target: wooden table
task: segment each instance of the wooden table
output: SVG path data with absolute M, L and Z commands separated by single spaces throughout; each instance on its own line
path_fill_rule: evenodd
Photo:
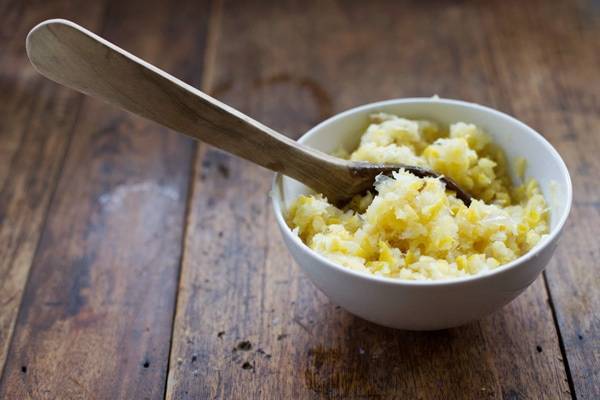
M 499 1 L 495 2 L 397 1 L 178 1 L 60 1 L 28 2 L 0 1 L 0 358 L 2 399 L 266 398 L 539 399 L 600 399 L 600 184 L 600 9 L 596 1 Z M 326 117 L 353 106 L 386 98 L 434 95 L 475 101 L 511 113 L 543 133 L 562 154 L 571 172 L 575 191 L 574 207 L 559 249 L 546 271 L 522 296 L 490 317 L 457 329 L 425 333 L 394 331 L 363 321 L 334 306 L 295 267 L 278 234 L 268 196 L 271 173 L 40 78 L 29 65 L 24 50 L 25 35 L 37 22 L 50 17 L 65 17 L 76 21 L 271 126 L 295 138 Z

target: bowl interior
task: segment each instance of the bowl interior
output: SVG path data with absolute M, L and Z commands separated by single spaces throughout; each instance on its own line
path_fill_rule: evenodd
M 356 149 L 360 137 L 368 125 L 368 116 L 375 112 L 386 112 L 409 118 L 430 119 L 445 125 L 460 121 L 475 124 L 484 129 L 505 152 L 510 166 L 513 182 L 519 182 L 514 169 L 514 160 L 518 157 L 524 157 L 527 161 L 526 177 L 532 177 L 537 180 L 550 208 L 551 218 L 551 235 L 544 241 L 540 241 L 536 248 L 549 240 L 550 236 L 562 227 L 570 210 L 571 194 L 571 184 L 568 172 L 564 163 L 554 148 L 539 134 L 521 122 L 501 112 L 476 104 L 453 100 L 428 98 L 391 100 L 358 107 L 337 115 L 317 125 L 299 139 L 300 142 L 325 152 L 331 152 L 342 147 L 350 151 Z M 287 209 L 297 196 L 312 192 L 308 187 L 288 177 L 277 176 L 274 185 L 275 208 L 277 213 Z

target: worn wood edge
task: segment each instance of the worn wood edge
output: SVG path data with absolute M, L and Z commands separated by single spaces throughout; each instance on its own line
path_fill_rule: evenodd
M 161 365 L 164 361 L 164 366 L 161 366 L 162 374 L 160 381 L 159 383 L 157 380 L 157 385 L 160 385 L 161 389 L 159 389 L 160 393 L 161 396 L 163 391 L 162 389 L 164 386 L 166 382 L 166 369 L 162 369 L 166 366 L 168 358 L 168 352 L 169 344 L 168 339 L 167 339 L 163 346 L 160 347 L 164 349 L 164 357 L 160 358 L 159 362 Z M 18 371 L 19 366 L 18 361 L 19 357 L 17 357 L 19 353 L 20 352 L 14 352 L 9 358 L 9 360 L 12 359 L 12 363 L 10 372 L 12 373 L 16 373 L 16 379 L 17 380 L 13 380 L 15 377 L 14 375 L 6 375 L 12 378 L 11 379 L 13 383 L 18 382 L 21 371 Z M 183 170 L 186 171 L 186 175 L 184 176 L 184 180 L 186 180 L 185 184 L 180 185 L 180 187 L 185 188 L 185 193 L 187 193 L 187 178 L 185 177 L 189 176 L 190 171 L 188 167 L 189 166 L 189 162 L 187 161 L 191 161 L 192 151 L 192 150 L 191 146 L 187 148 L 188 150 L 187 151 L 184 145 L 184 149 L 186 152 L 189 150 L 188 156 L 186 156 L 186 168 Z M 178 56 L 178 60 L 181 61 L 177 64 L 177 66 L 182 68 L 186 67 L 185 71 L 190 71 L 190 67 L 197 67 L 198 62 L 199 58 L 195 58 L 196 62 L 192 65 L 190 66 L 185 63 L 185 59 L 181 59 L 181 52 Z M 64 373 L 72 372 L 72 370 L 64 370 L 66 371 L 61 371 L 55 375 L 53 373 L 47 374 L 49 382 L 54 380 L 55 382 L 59 380 L 62 375 L 62 379 L 64 382 Z M 75 384 L 78 385 L 78 390 L 82 390 L 85 391 L 85 395 L 88 396 L 93 397 L 91 393 L 88 391 L 86 387 L 82 385 L 79 382 L 71 380 L 73 381 L 67 382 L 70 386 L 71 382 Z M 168 284 L 172 285 L 174 290 L 169 294 L 170 301 L 173 301 L 175 298 L 174 292 L 176 288 L 176 282 L 177 284 L 175 277 L 173 277 L 174 279 Z M 103 381 L 102 377 L 97 377 L 97 381 L 96 380 L 91 380 L 93 381 L 88 380 L 88 384 L 94 385 L 98 382 L 102 382 Z M 148 367 L 144 365 L 142 370 L 142 366 L 141 362 L 138 366 L 134 364 L 135 367 L 139 367 L 141 371 L 151 371 L 154 369 L 150 368 L 149 370 L 144 370 Z M 115 387 L 114 386 L 109 384 L 109 385 L 104 386 L 106 387 L 106 392 L 114 391 Z M 160 23 L 162 24 L 160 25 L 164 27 L 165 33 L 165 34 L 169 34 L 167 30 L 172 25 L 167 25 L 166 21 L 165 24 Z M 31 380 L 28 382 L 31 388 L 29 389 L 38 387 L 38 383 L 32 383 Z M 173 139 L 174 135 L 173 137 L 171 133 L 166 134 L 166 132 L 158 132 L 162 135 L 168 135 L 168 139 Z M 5 393 L 5 389 L 8 393 L 10 391 L 0 386 L 0 397 L 2 397 L 1 393 Z M 41 378 L 39 384 L 40 388 L 44 383 L 47 383 L 45 378 Z M 102 397 L 103 390 L 100 390 L 95 393 L 101 397 Z M 186 205 L 185 204 L 185 199 L 184 197 L 180 199 L 182 206 Z M 174 226 L 180 226 L 180 229 L 178 229 L 180 235 L 183 230 L 180 225 L 182 224 L 178 224 Z M 184 208 L 185 207 L 180 207 L 182 212 L 178 214 L 183 217 L 183 212 Z M 172 314 L 172 310 L 169 310 L 169 314 L 168 312 L 169 318 L 168 316 L 169 319 Z M 60 393 L 62 389 L 60 387 L 58 388 L 54 388 Z M 23 375 L 21 379 L 25 378 L 25 379 L 30 375 Z M 48 346 L 48 350 L 51 351 L 53 346 Z M 172 271 L 176 271 L 178 268 L 178 266 L 172 269 Z M 28 373 L 32 372 L 33 368 L 29 368 L 29 369 Z M 168 330 L 169 338 L 170 336 L 170 328 L 169 326 Z M 161 129 L 152 128 L 156 131 L 158 131 Z M 23 325 L 22 328 L 27 328 L 27 325 Z M 203 37 L 205 33 L 202 33 L 202 36 L 198 35 L 199 37 Z M 106 105 L 105 107 L 101 110 L 107 110 Z M 198 34 L 200 31 L 198 28 L 196 31 Z M 42 347 L 43 352 L 45 351 L 45 347 Z M 165 18 L 162 18 L 161 22 L 165 20 Z M 94 108 L 94 110 L 97 110 L 101 108 L 99 108 Z M 164 327 L 166 327 L 168 323 L 165 323 Z M 71 153 L 67 153 L 68 158 L 70 154 Z M 152 360 L 152 364 L 154 365 L 154 360 Z M 114 381 L 115 385 L 119 383 Z M 179 242 L 178 240 L 177 245 L 179 245 L 180 241 Z M 42 282 L 41 286 L 43 287 L 44 285 Z M 21 339 L 23 339 L 23 335 L 21 335 Z M 38 371 L 42 371 L 41 367 Z M 118 31 L 123 32 L 123 29 Z M 21 340 L 21 345 L 23 342 L 23 340 Z M 161 336 L 163 337 L 167 337 L 166 334 L 165 336 Z M 78 365 L 75 365 L 75 370 L 77 366 Z M 123 393 L 127 392 L 126 391 L 125 389 Z M 170 140 L 171 143 L 174 140 Z M 81 339 L 85 341 L 87 339 Z M 61 344 L 59 343 L 55 343 L 59 345 Z M 135 370 L 134 372 L 131 374 L 135 374 Z M 152 14 L 155 15 L 160 15 L 158 14 Z M 150 366 L 148 362 L 148 366 L 149 367 Z M 188 2 L 189 6 L 190 2 Z M 194 38 L 197 36 L 193 36 Z M 119 120 L 119 118 L 115 119 Z M 144 389 L 144 387 L 140 388 Z M 71 396 L 67 396 L 65 397 L 69 397 Z M 31 300 L 34 301 L 35 303 L 35 300 Z M 27 340 L 27 336 L 26 339 L 24 340 Z M 82 393 L 83 395 L 83 392 L 79 392 Z M 157 159 L 160 160 L 160 158 Z M 169 197 L 168 194 L 167 197 Z M 108 357 L 107 360 L 109 360 Z M 114 27 L 114 22 L 113 25 Z M 141 42 L 144 43 L 146 42 Z M 86 104 L 89 105 L 91 104 Z M 127 117 L 130 118 L 132 117 Z M 181 139 L 183 138 L 178 138 Z M 22 306 L 21 309 L 23 308 Z M 152 314 L 147 314 L 150 315 Z
M 46 228 L 49 214 L 56 192 L 60 178 L 62 174 L 66 159 L 74 135 L 74 131 L 79 121 L 84 100 L 84 97 L 79 97 L 76 101 L 77 108 L 71 126 L 65 131 L 67 136 L 62 154 L 59 157 L 59 165 L 54 175 L 51 179 L 50 195 L 44 208 L 42 215 L 42 221 L 35 243 L 34 250 L 27 264 L 26 276 L 19 294 L 14 313 L 9 324 L 8 333 L 6 337 L 6 341 L 0 349 L 0 388 L 4 385 L 6 364 L 8 359 L 8 353 L 12 344 L 17 320 L 19 316 L 24 295 L 29 282 L 31 272 L 31 268 L 35 260 L 41 243 L 42 233 Z M 103 29 L 105 24 L 108 8 L 108 3 L 104 2 L 103 7 L 99 14 L 98 25 L 99 29 Z M 24 132 L 33 129 L 31 119 L 24 130 Z M 38 77 L 40 80 L 44 78 Z
M 558 343 L 563 362 L 566 377 L 569 390 L 573 399 L 577 399 L 577 392 L 573 378 L 568 354 L 566 348 L 564 337 L 558 318 L 558 313 L 557 311 L 554 297 L 550 287 L 549 278 L 545 269 L 542 273 L 542 277 L 548 298 L 548 303 L 552 317 L 558 341 Z
M 6 343 L 3 349 L 0 349 L 0 386 L 3 385 L 5 368 L 8 357 L 8 352 L 12 343 L 17 319 L 19 315 L 23 297 L 29 284 L 30 273 L 41 243 L 42 234 L 45 230 L 47 225 L 50 210 L 58 187 L 58 183 L 64 167 L 66 159 L 74 133 L 74 129 L 78 122 L 82 107 L 83 99 L 78 100 L 77 112 L 72 125 L 68 131 L 68 138 L 63 153 L 60 157 L 60 166 L 52 179 L 52 187 L 50 188 L 51 194 L 44 208 L 43 219 L 36 242 L 35 249 L 27 266 L 26 278 L 17 303 L 17 312 L 15 312 L 10 325 Z
M 193 202 L 197 188 L 196 181 L 196 175 L 198 172 L 199 159 L 203 148 L 208 147 L 203 142 L 197 142 L 192 157 L 188 188 L 188 196 L 186 200 L 186 208 L 184 218 L 184 228 L 181 246 L 182 252 L 178 271 L 176 297 L 174 303 L 174 309 L 171 327 L 171 337 L 168 355 L 166 379 L 163 397 L 165 399 L 172 399 L 174 395 L 173 390 L 176 383 L 172 367 L 176 363 L 174 351 L 174 341 L 178 339 L 175 333 L 178 327 L 178 320 L 182 311 L 180 306 L 181 300 L 180 294 L 184 275 L 183 270 L 186 258 L 188 257 L 187 246 Z M 205 51 L 203 57 L 203 62 L 204 66 L 203 71 L 201 85 L 202 90 L 210 94 L 214 83 L 214 69 L 216 65 L 216 55 L 222 18 L 223 0 L 211 0 L 210 5 L 210 13 L 207 34 Z

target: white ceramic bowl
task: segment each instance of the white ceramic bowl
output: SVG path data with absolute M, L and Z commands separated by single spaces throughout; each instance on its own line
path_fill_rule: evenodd
M 531 284 L 547 265 L 554 251 L 571 207 L 572 187 L 568 171 L 559 154 L 540 134 L 516 119 L 498 111 L 469 102 L 432 98 L 411 98 L 385 101 L 361 106 L 339 114 L 319 124 L 300 138 L 299 142 L 329 153 L 342 146 L 349 150 L 356 148 L 360 136 L 367 126 L 368 115 L 374 112 L 386 112 L 405 117 L 430 119 L 446 124 L 461 121 L 473 123 L 485 129 L 505 151 L 510 160 L 519 156 L 527 158 L 527 175 L 536 178 L 551 209 L 551 233 L 532 250 L 516 260 L 489 272 L 470 277 L 439 281 L 406 281 L 377 276 L 351 270 L 336 264 L 310 249 L 287 226 L 282 213 L 298 195 L 310 192 L 307 187 L 288 177 L 276 175 L 273 186 L 272 197 L 275 214 L 285 242 L 297 263 L 316 286 L 334 302 L 357 316 L 384 326 L 413 330 L 434 330 L 458 326 L 492 313 L 515 298 Z

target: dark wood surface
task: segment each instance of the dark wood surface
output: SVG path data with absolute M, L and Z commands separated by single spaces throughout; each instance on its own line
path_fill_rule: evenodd
M 249 398 L 600 399 L 600 244 L 600 172 L 600 6 L 594 1 L 395 2 L 195 1 L 66 1 L 0 1 L 0 399 L 99 398 Z M 267 171 L 91 99 L 62 88 L 38 76 L 28 64 L 24 50 L 24 36 L 37 22 L 50 17 L 68 17 L 294 139 L 323 118 L 350 107 L 384 98 L 438 95 L 483 103 L 512 114 L 543 133 L 562 154 L 574 180 L 575 202 L 562 242 L 546 272 L 518 299 L 482 321 L 446 331 L 417 333 L 382 328 L 354 317 L 333 305 L 298 271 L 279 236 L 267 196 L 272 175 Z

